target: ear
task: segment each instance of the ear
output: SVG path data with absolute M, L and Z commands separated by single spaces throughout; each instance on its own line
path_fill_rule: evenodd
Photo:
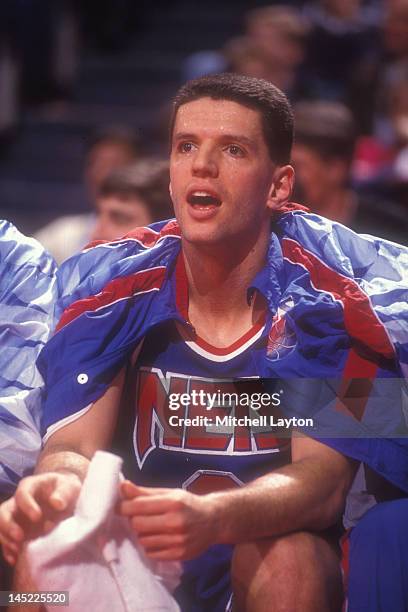
M 294 184 L 294 168 L 290 165 L 283 166 L 277 166 L 273 174 L 273 178 L 267 201 L 267 207 L 271 210 L 277 210 L 284 206 L 290 198 L 291 196 Z

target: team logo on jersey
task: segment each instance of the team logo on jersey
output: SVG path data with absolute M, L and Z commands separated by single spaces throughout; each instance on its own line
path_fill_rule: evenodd
M 237 385 L 241 393 L 253 393 L 259 390 L 261 383 L 259 379 L 239 381 L 209 379 L 178 374 L 168 372 L 165 376 L 159 368 L 141 368 L 138 373 L 135 392 L 135 407 L 136 417 L 134 435 L 134 451 L 140 469 L 147 457 L 154 448 L 203 454 L 226 455 L 241 455 L 264 452 L 269 453 L 279 451 L 281 446 L 287 445 L 287 440 L 279 440 L 269 426 L 257 428 L 242 426 L 212 427 L 205 424 L 205 418 L 211 414 L 212 420 L 217 416 L 224 417 L 232 414 L 238 418 L 249 414 L 250 408 L 236 404 L 222 405 L 213 404 L 209 406 L 199 402 L 181 406 L 177 413 L 183 417 L 176 426 L 171 422 L 175 412 L 170 406 L 169 397 L 176 394 L 193 396 L 201 391 L 206 394 L 221 393 L 223 397 L 236 395 Z M 269 415 L 274 409 L 278 415 L 278 408 L 268 407 Z
M 283 304 L 278 306 L 278 309 L 272 320 L 272 324 L 269 333 L 267 343 L 267 356 L 272 361 L 276 361 L 282 358 L 295 349 L 296 343 L 296 336 L 293 330 L 290 329 L 286 319 L 286 315 L 289 310 L 293 308 L 294 302 L 292 298 L 288 298 Z

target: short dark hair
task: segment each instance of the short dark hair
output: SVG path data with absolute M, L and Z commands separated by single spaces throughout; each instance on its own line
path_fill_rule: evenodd
M 357 135 L 356 126 L 351 112 L 343 103 L 326 101 L 304 101 L 298 103 L 295 107 L 295 142 L 303 145 L 311 149 L 323 159 L 330 159 L 339 158 L 350 163 L 353 157 Z
M 114 171 L 104 179 L 98 191 L 98 197 L 104 198 L 113 196 L 123 200 L 130 200 L 134 198 L 139 198 L 144 201 L 147 205 L 154 221 L 159 221 L 173 216 L 173 211 L 172 204 L 169 192 L 169 162 L 153 157 L 147 157 L 120 168 Z
M 271 83 L 265 80 L 232 73 L 223 73 L 201 77 L 188 82 L 179 89 L 173 101 L 173 109 L 170 124 L 170 138 L 172 137 L 174 125 L 178 109 L 185 104 L 204 97 L 209 97 L 215 100 L 230 100 L 259 112 L 261 116 L 264 137 L 272 160 L 281 165 L 289 163 L 293 137 L 293 114 L 288 100 L 284 93 Z

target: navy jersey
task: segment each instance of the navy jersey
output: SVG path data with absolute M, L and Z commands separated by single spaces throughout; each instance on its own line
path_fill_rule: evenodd
M 290 439 L 278 439 L 269 425 L 262 424 L 262 415 L 278 414 L 278 407 L 270 406 L 254 411 L 248 406 L 240 406 L 240 399 L 264 392 L 257 374 L 259 361 L 266 350 L 267 338 L 265 321 L 259 322 L 242 338 L 226 349 L 218 349 L 198 338 L 190 328 L 174 321 L 167 321 L 154 328 L 146 337 L 137 359 L 129 366 L 126 383 L 125 406 L 122 414 L 123 432 L 129 436 L 127 442 L 121 437 L 121 455 L 125 443 L 130 450 L 127 476 L 139 484 L 147 486 L 181 487 L 199 494 L 240 486 L 290 461 Z M 229 571 L 232 548 L 228 546 L 214 546 L 194 560 L 185 562 L 182 583 L 176 594 L 183 610 L 223 610 L 231 594 Z M 216 415 L 242 418 L 246 414 L 253 423 L 260 421 L 260 425 L 248 426 L 214 425 Z M 175 398 L 190 398 L 190 404 L 176 406 Z M 201 423 L 206 416 L 210 424 Z
M 271 427 L 263 422 L 260 417 L 273 414 L 278 417 L 278 406 L 265 406 L 255 411 L 248 405 L 241 405 L 242 398 L 255 396 L 263 391 L 257 367 L 266 349 L 265 322 L 257 324 L 242 338 L 226 349 L 217 349 L 198 338 L 187 327 L 173 321 L 169 321 L 155 327 L 146 337 L 136 363 L 130 365 L 126 387 L 126 428 L 129 429 L 129 415 L 133 426 L 132 443 L 134 458 L 131 476 L 137 483 L 148 486 L 181 487 L 200 493 L 238 486 L 272 470 L 288 461 L 289 440 L 277 438 Z M 246 415 L 246 425 L 238 425 Z M 184 397 L 184 405 L 179 402 Z
M 264 294 L 268 308 L 269 342 L 262 361 L 260 375 L 265 379 L 306 379 L 326 380 L 349 378 L 383 378 L 385 364 L 400 376 L 407 362 L 406 305 L 403 280 L 406 267 L 406 248 L 368 236 L 359 236 L 342 226 L 306 212 L 298 206 L 288 204 L 275 221 L 264 268 L 254 280 L 253 286 Z M 58 429 L 82 414 L 104 393 L 137 346 L 157 325 L 171 319 L 182 320 L 174 284 L 181 247 L 180 229 L 175 220 L 136 230 L 121 240 L 91 246 L 61 266 L 58 277 L 59 288 L 63 288 L 54 315 L 60 319 L 56 332 L 40 354 L 38 365 L 47 387 L 42 423 L 44 441 Z M 408 446 L 403 438 L 396 439 L 406 427 L 401 406 L 401 391 L 397 389 L 400 401 L 390 401 L 387 393 L 387 410 L 381 410 L 381 398 L 373 398 L 375 405 L 339 410 L 332 393 L 320 395 L 322 401 L 316 405 L 314 391 L 310 402 L 285 400 L 282 409 L 288 417 L 314 417 L 319 437 L 345 454 L 366 463 L 399 487 L 408 490 L 408 479 L 406 469 Z M 347 435 L 333 442 L 333 431 Z M 376 367 L 365 368 L 367 357 Z M 379 390 L 385 387 L 380 380 Z

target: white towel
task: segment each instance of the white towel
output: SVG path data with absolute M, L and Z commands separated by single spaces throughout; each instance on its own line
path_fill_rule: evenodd
M 106 452 L 98 451 L 92 460 L 72 517 L 61 522 L 52 532 L 29 543 L 27 550 L 32 576 L 39 590 L 48 591 L 69 591 L 69 612 L 82 612 L 86 610 L 102 612 L 129 612 L 154 611 L 179 612 L 179 606 L 164 585 L 174 589 L 179 582 L 181 567 L 179 563 L 171 562 L 151 563 L 139 546 L 126 518 L 118 516 L 115 512 L 115 505 L 118 500 L 122 461 L 119 457 Z

